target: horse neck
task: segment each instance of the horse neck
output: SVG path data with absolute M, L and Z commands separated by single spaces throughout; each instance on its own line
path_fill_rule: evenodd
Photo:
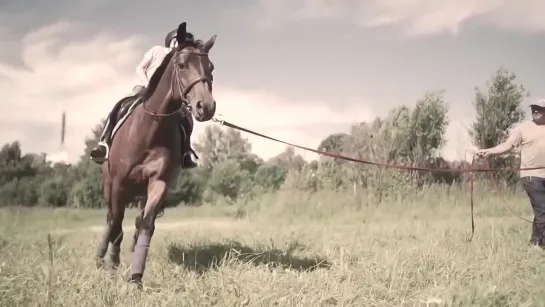
M 172 64 L 172 59 L 171 59 L 164 71 L 159 81 L 155 90 L 148 100 L 146 104 L 148 109 L 153 112 L 160 113 L 169 113 L 167 111 L 171 101 L 173 100 L 173 89 L 171 89 L 172 85 L 174 68 Z

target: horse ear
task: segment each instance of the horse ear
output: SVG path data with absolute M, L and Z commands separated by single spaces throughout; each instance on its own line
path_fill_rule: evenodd
M 209 52 L 212 47 L 214 46 L 217 35 L 213 35 L 204 45 L 204 50 L 207 52 Z
M 179 26 L 177 31 L 177 35 L 176 40 L 177 38 L 178 43 L 185 41 L 186 37 L 187 30 L 186 27 L 186 22 L 182 22 Z

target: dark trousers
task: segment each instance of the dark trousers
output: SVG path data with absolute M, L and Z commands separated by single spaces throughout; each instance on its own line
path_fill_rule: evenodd
M 194 124 L 192 115 L 190 111 L 186 108 L 182 108 L 179 113 L 180 117 L 180 123 L 183 128 L 181 128 L 185 130 L 185 136 L 184 140 L 183 149 L 184 153 L 190 152 L 191 148 L 191 137 L 193 129 Z
M 530 239 L 531 243 L 544 247 L 545 247 L 545 178 L 537 177 L 522 177 L 520 180 L 530 200 L 534 214 L 534 220 L 532 226 L 531 238 Z

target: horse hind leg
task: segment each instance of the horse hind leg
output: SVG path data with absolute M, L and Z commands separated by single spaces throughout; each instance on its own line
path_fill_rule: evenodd
M 134 251 L 132 259 L 130 283 L 131 282 L 135 283 L 141 286 L 141 282 L 144 272 L 150 244 L 155 228 L 155 221 L 158 209 L 162 203 L 166 192 L 166 182 L 161 180 L 150 180 L 148 187 L 148 195 L 144 209 L 137 237 Z

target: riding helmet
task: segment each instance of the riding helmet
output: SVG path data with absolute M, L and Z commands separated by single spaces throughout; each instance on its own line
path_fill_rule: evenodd
M 177 35 L 177 29 L 175 29 L 171 31 L 166 35 L 165 42 L 165 47 L 170 47 L 170 44 L 172 40 L 176 39 Z
M 170 47 L 170 44 L 173 39 L 176 39 L 177 35 L 177 29 L 174 29 L 168 33 L 165 39 L 165 47 Z M 193 42 L 194 40 L 194 36 L 192 33 L 188 32 L 186 32 L 186 35 L 185 40 L 189 42 Z

